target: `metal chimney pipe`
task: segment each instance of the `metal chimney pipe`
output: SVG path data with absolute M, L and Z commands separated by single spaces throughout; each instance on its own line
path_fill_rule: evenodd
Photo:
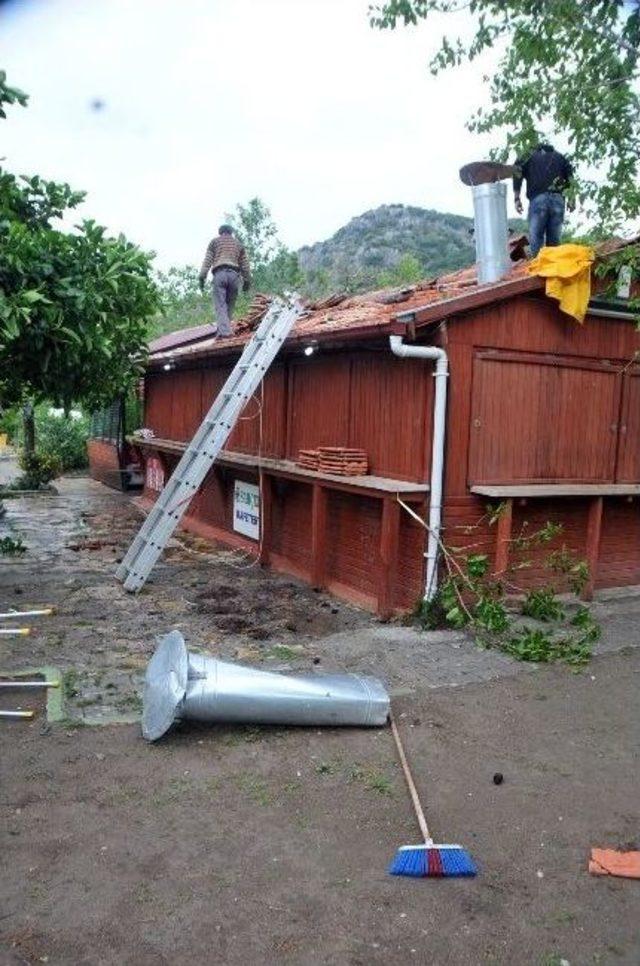
M 507 186 L 504 182 L 496 181 L 495 182 L 472 185 L 474 209 L 476 251 L 478 280 L 480 284 L 494 282 L 506 275 L 510 266 L 508 246 L 507 205 L 506 206 Z
M 142 727 L 143 735 L 149 742 L 160 738 L 177 719 L 186 719 L 213 722 L 329 726 L 383 726 L 389 714 L 389 696 L 380 681 L 375 678 L 356 674 L 309 673 L 305 674 L 282 674 L 239 665 L 188 652 L 182 635 L 176 630 L 160 639 L 146 672 Z

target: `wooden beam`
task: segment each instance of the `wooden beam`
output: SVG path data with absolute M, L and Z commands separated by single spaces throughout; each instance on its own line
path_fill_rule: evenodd
M 323 589 L 325 585 L 327 521 L 327 490 L 318 483 L 314 483 L 312 494 L 312 514 L 311 541 L 312 545 L 311 582 L 312 586 L 317 589 Z
M 393 586 L 397 565 L 399 542 L 400 512 L 400 506 L 396 499 L 386 498 L 382 504 L 382 514 L 379 553 L 378 574 L 377 615 L 383 619 L 387 619 L 393 614 Z
M 603 506 L 603 497 L 599 496 L 591 500 L 589 506 L 587 526 L 586 557 L 589 570 L 589 578 L 584 588 L 582 596 L 586 600 L 591 600 L 593 596 L 596 578 L 600 544 Z
M 494 565 L 494 573 L 500 575 L 506 571 L 508 564 L 511 538 L 512 534 L 513 499 L 508 499 L 505 501 L 505 508 L 498 518 L 497 526 Z
M 514 497 L 531 498 L 620 496 L 629 496 L 640 495 L 640 483 L 630 483 L 618 484 L 608 483 L 606 484 L 523 484 L 503 486 L 499 485 L 474 485 L 470 487 L 471 493 L 497 499 Z
M 272 516 L 273 494 L 272 480 L 270 476 L 262 471 L 260 471 L 259 477 L 261 500 L 260 510 L 261 528 L 261 539 L 259 557 L 259 563 L 264 566 L 269 563 L 270 556 L 272 529 Z

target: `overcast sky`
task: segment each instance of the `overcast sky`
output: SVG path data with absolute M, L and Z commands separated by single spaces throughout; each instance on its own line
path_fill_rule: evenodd
M 434 80 L 426 64 L 446 25 L 380 32 L 368 27 L 368 0 L 94 0 L 11 0 L 0 5 L 0 64 L 8 71 L 8 80 L 31 94 L 29 109 L 13 108 L 2 126 L 1 152 L 10 170 L 47 175 L 89 192 L 83 212 L 157 253 L 159 266 L 199 262 L 206 244 L 227 211 L 257 194 L 270 206 L 284 243 L 293 248 L 326 238 L 355 215 L 381 204 L 398 202 L 470 215 L 472 198 L 457 178 L 460 165 L 486 155 L 490 143 L 466 131 L 464 121 L 482 98 L 482 67 L 460 69 Z

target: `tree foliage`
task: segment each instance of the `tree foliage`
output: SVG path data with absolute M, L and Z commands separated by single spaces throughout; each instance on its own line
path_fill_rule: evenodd
M 233 213 L 226 215 L 237 236 L 244 246 L 251 266 L 254 288 L 262 292 L 280 294 L 285 290 L 296 289 L 302 281 L 297 255 L 286 248 L 278 237 L 278 232 L 269 208 L 260 198 L 254 197 L 246 205 L 238 204 Z
M 456 36 L 445 36 L 430 65 L 433 74 L 475 59 L 492 47 L 501 51 L 497 72 L 488 79 L 490 102 L 488 110 L 478 109 L 468 122 L 469 129 L 479 132 L 501 132 L 504 145 L 494 153 L 501 161 L 528 151 L 539 138 L 540 130 L 566 137 L 577 171 L 576 194 L 587 216 L 595 217 L 608 229 L 640 213 L 638 170 L 640 154 L 640 101 L 638 89 L 638 63 L 640 36 L 640 0 L 451 0 L 390 0 L 370 8 L 370 23 L 381 30 L 431 20 L 433 15 L 463 10 L 473 24 L 472 38 L 466 41 Z
M 50 400 L 67 409 L 75 402 L 95 407 L 124 392 L 141 372 L 146 345 L 146 324 L 156 305 L 156 290 L 151 278 L 151 256 L 121 236 L 111 239 L 104 228 L 87 219 L 70 232 L 55 226 L 56 219 L 78 207 L 85 194 L 39 177 L 19 177 L 0 167 L 0 398 L 5 407 L 25 399 Z M 7 86 L 5 74 L 0 73 L 0 104 L 26 104 L 25 94 Z
M 12 105 L 16 103 L 26 107 L 28 100 L 28 95 L 20 89 L 9 86 L 6 81 L 6 72 L 0 69 L 0 118 L 6 118 L 5 105 Z
M 166 271 L 157 273 L 156 280 L 159 291 L 159 307 L 148 328 L 148 339 L 154 339 L 165 333 L 212 323 L 212 304 L 210 291 L 201 290 L 198 279 L 198 272 L 194 265 L 172 266 Z

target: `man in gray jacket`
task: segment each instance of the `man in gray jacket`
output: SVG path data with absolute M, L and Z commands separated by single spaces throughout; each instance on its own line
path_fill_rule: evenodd
M 217 322 L 217 338 L 226 338 L 233 334 L 230 321 L 240 288 L 240 279 L 242 279 L 245 292 L 251 287 L 250 267 L 244 247 L 234 235 L 230 225 L 222 225 L 219 229 L 218 237 L 212 240 L 208 245 L 199 275 L 200 288 L 203 289 L 210 269 L 212 274 L 212 282 L 213 300 Z

